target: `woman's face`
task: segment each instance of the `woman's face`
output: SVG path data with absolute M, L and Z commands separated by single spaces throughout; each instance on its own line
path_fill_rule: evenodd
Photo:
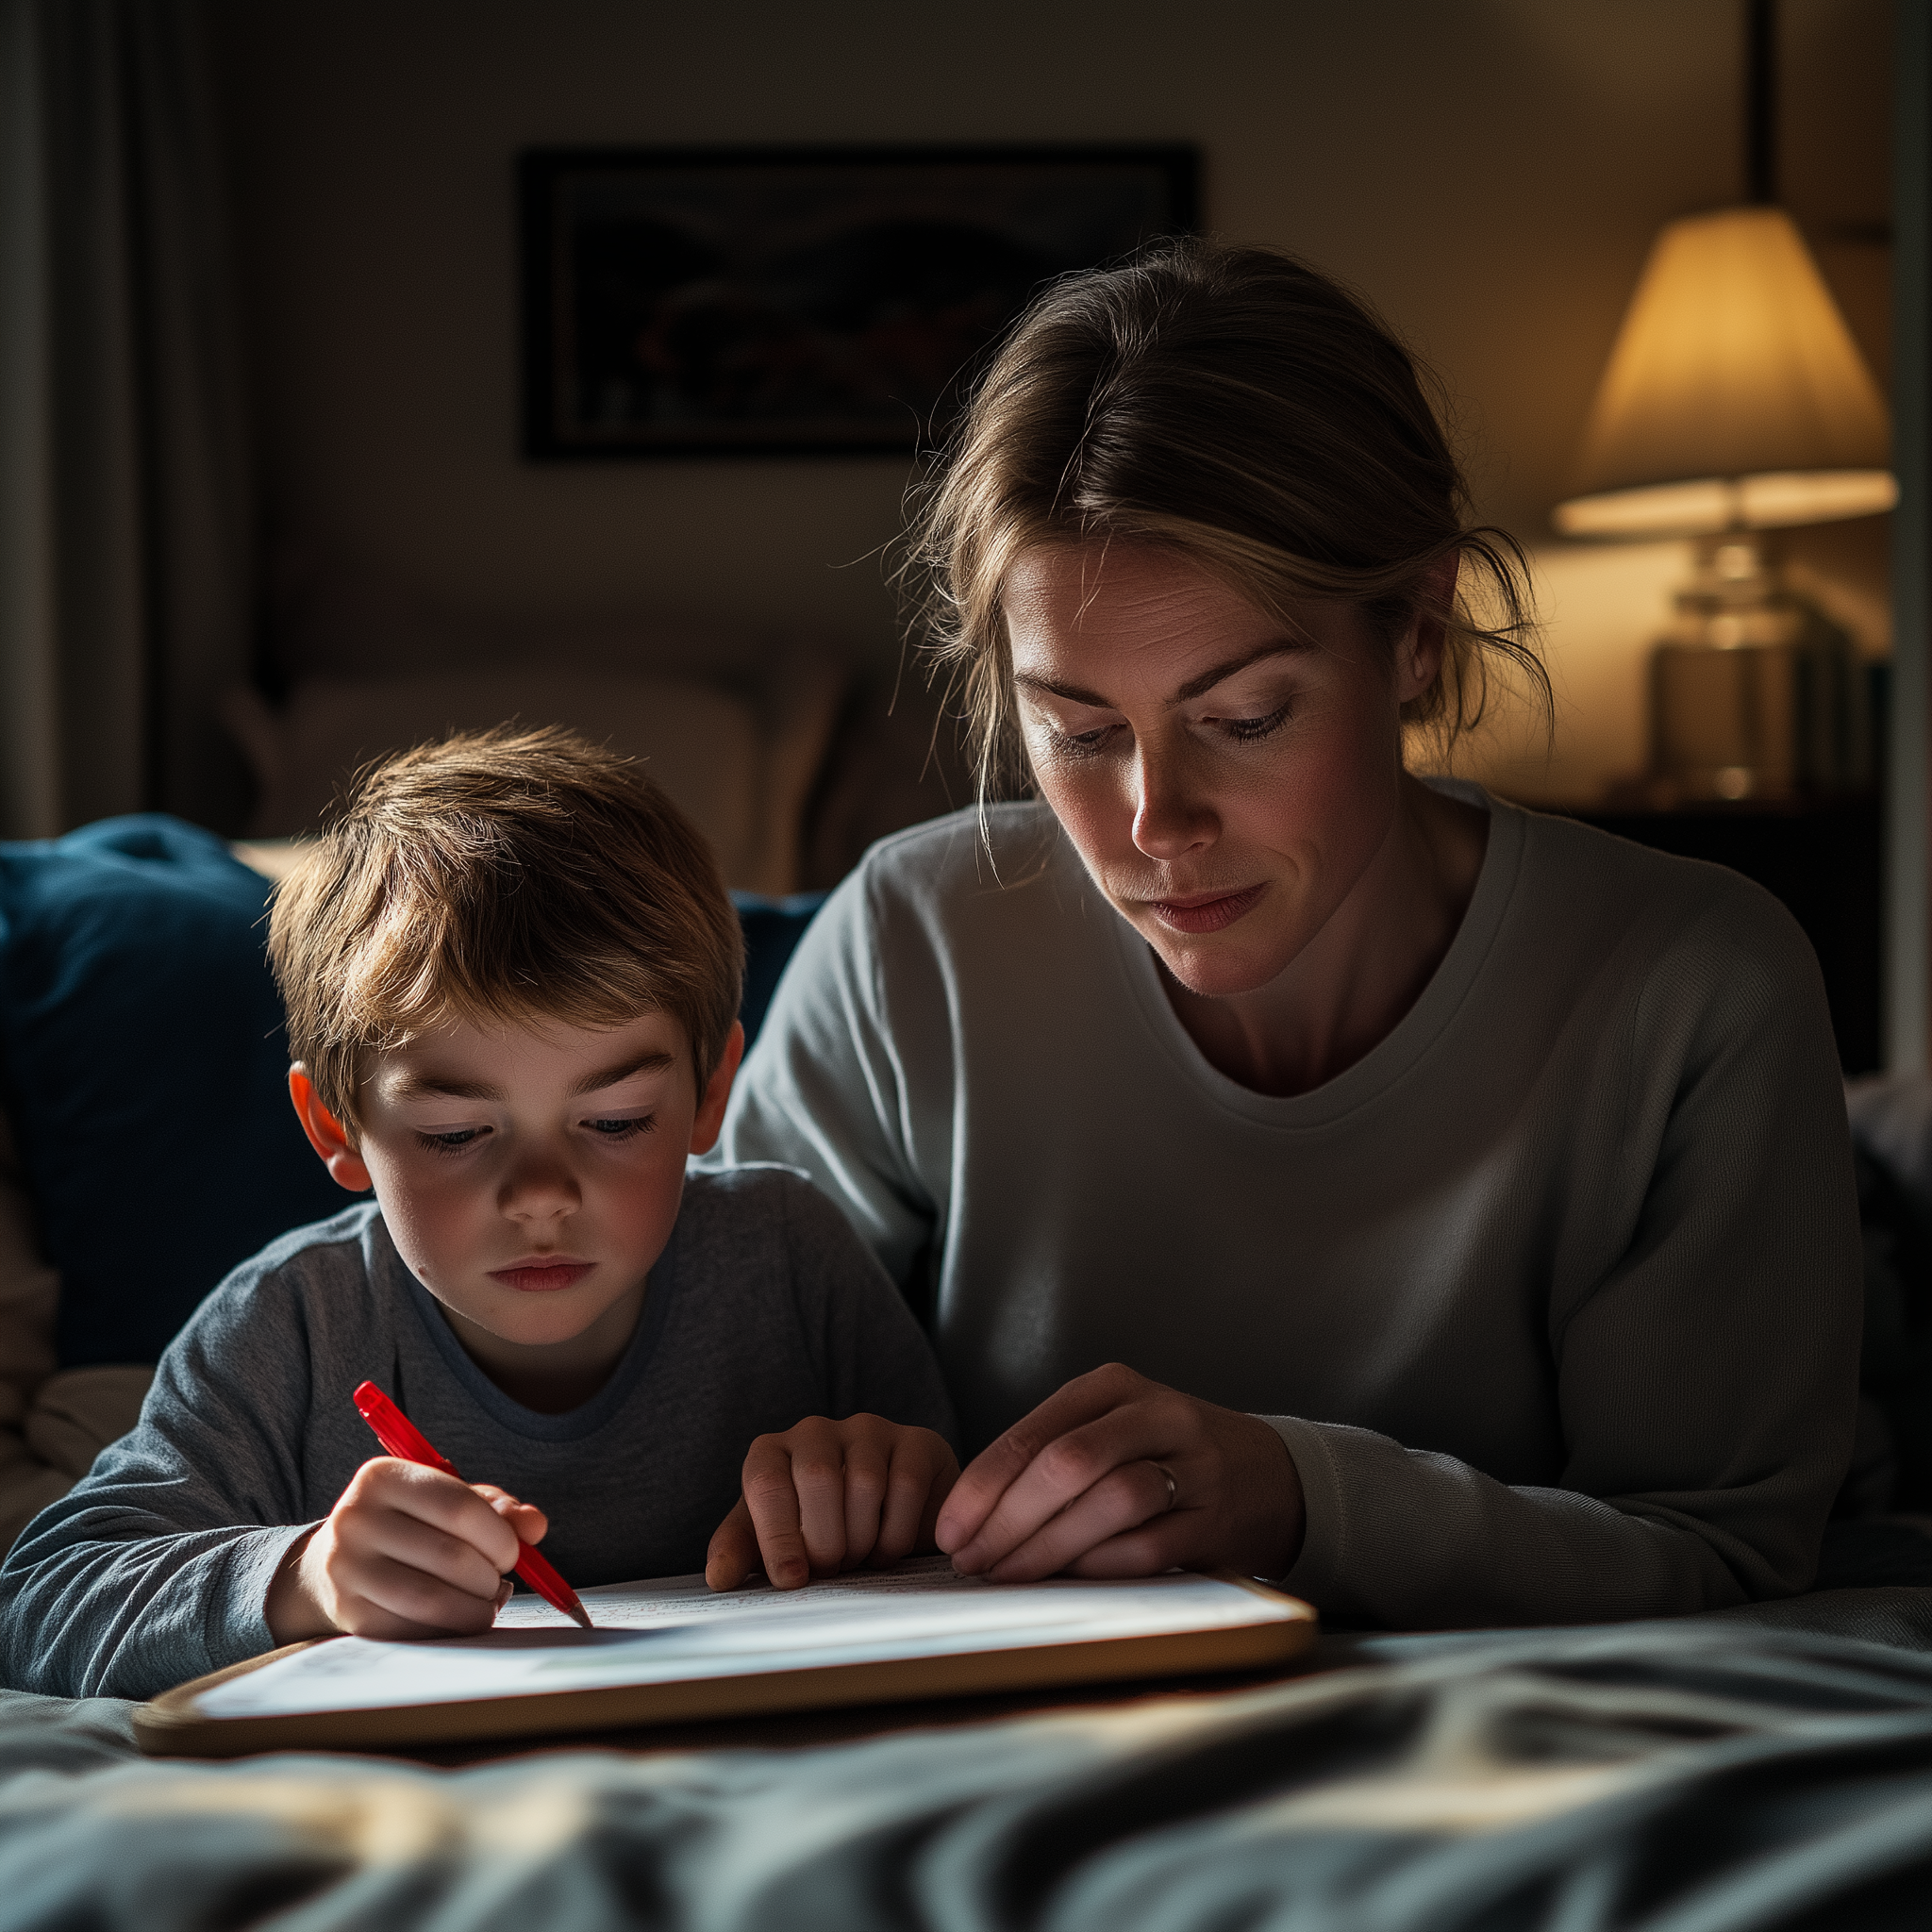
M 1401 706 L 1433 682 L 1441 648 L 1412 635 L 1392 652 L 1376 642 L 1356 606 L 1312 600 L 1298 608 L 1292 630 L 1184 558 L 1149 546 L 1097 544 L 1027 552 L 1009 575 L 1005 598 L 1021 725 L 1038 784 L 1101 889 L 1187 989 L 1205 997 L 1231 997 L 1266 987 L 1292 962 L 1349 896 L 1390 834 L 1400 798 Z

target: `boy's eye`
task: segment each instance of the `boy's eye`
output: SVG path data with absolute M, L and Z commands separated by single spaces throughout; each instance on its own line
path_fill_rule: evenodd
M 584 1123 L 595 1136 L 615 1141 L 625 1141 L 638 1134 L 650 1131 L 654 1123 L 654 1116 L 647 1115 L 641 1117 L 616 1119 L 593 1119 Z
M 425 1147 L 434 1152 L 452 1153 L 458 1151 L 480 1139 L 486 1130 L 478 1128 L 467 1128 L 441 1133 L 424 1132 L 419 1134 L 418 1139 Z

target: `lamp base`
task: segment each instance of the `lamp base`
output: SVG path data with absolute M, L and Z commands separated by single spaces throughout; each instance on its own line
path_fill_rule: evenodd
M 1869 735 L 1852 640 L 1815 605 L 1784 586 L 1760 537 L 1740 531 L 1700 543 L 1694 580 L 1676 599 L 1677 624 L 1651 656 L 1651 791 L 1683 800 L 1774 800 L 1855 790 L 1869 781 Z

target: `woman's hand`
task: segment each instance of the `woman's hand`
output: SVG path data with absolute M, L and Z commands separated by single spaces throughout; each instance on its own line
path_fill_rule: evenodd
M 1071 1381 L 977 1457 L 958 1481 L 938 1518 L 935 1540 L 962 1574 L 987 1574 L 995 1581 L 1028 1581 L 1064 1571 L 1093 1577 L 1155 1574 L 1174 1567 L 1224 1568 L 1267 1577 L 1285 1575 L 1300 1552 L 1305 1509 L 1298 1474 L 1279 1434 L 1254 1417 L 1195 1399 L 1113 1363 Z
M 490 1627 L 511 1589 L 507 1577 L 525 1544 L 535 1544 L 548 1530 L 544 1513 L 491 1485 L 467 1485 L 441 1472 L 382 1456 L 361 1465 L 326 1520 L 291 1549 L 269 1586 L 265 1617 L 277 1644 L 340 1632 L 387 1639 L 476 1633 Z
M 892 1424 L 875 1415 L 858 1414 L 841 1422 L 810 1417 L 785 1433 L 758 1437 L 745 1458 L 741 1500 L 711 1540 L 705 1573 L 713 1591 L 736 1590 L 758 1567 L 778 1589 L 797 1588 L 814 1574 L 830 1574 L 866 1562 L 882 1568 L 932 1542 L 935 1520 L 959 1472 L 956 1457 L 943 1439 L 931 1430 Z

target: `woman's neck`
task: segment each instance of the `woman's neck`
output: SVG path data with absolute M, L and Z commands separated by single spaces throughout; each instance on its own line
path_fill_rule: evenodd
M 1175 1014 L 1208 1061 L 1226 1076 L 1260 1093 L 1283 1098 L 1307 1092 L 1334 1078 L 1385 1040 L 1415 1003 L 1450 948 L 1475 889 L 1489 836 L 1489 814 L 1405 775 L 1389 834 L 1355 887 L 1316 936 L 1274 980 L 1252 992 L 1221 998 L 1192 994 L 1162 968 L 1161 977 Z

